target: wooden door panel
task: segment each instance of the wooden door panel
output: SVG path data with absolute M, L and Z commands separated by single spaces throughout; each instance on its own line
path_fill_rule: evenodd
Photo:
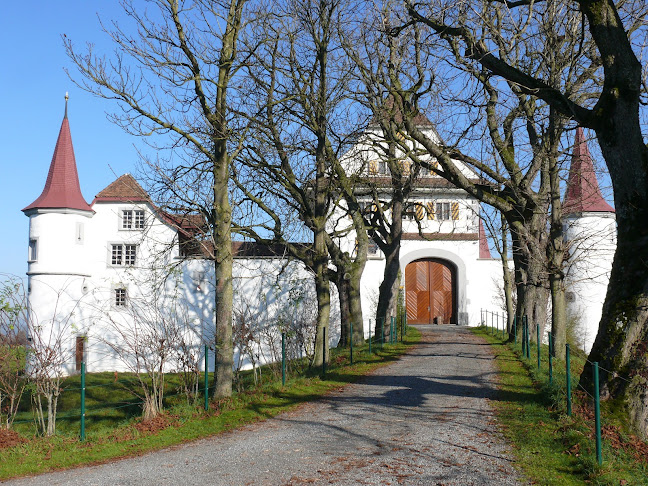
M 422 324 L 434 322 L 435 318 L 439 318 L 440 323 L 446 324 L 455 322 L 455 279 L 453 270 L 446 262 L 431 259 L 429 260 L 418 260 L 407 265 L 405 274 L 406 292 L 406 311 L 409 322 Z

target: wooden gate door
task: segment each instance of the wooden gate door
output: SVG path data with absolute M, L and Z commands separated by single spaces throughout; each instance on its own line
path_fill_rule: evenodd
M 429 324 L 436 323 L 441 324 L 456 323 L 456 309 L 455 272 L 453 266 L 448 262 L 436 259 L 418 260 L 407 265 L 405 273 L 406 307 L 408 322 L 414 324 Z

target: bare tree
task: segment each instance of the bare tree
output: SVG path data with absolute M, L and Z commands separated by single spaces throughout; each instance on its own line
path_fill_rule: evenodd
M 581 51 L 578 56 L 581 61 L 600 63 L 601 84 L 587 100 L 575 98 L 575 93 L 563 86 L 554 86 L 544 72 L 529 72 L 510 63 L 479 38 L 480 25 L 462 15 L 463 4 L 448 5 L 430 4 L 429 8 L 412 2 L 406 2 L 412 22 L 423 22 L 440 35 L 455 38 L 461 45 L 466 58 L 479 63 L 485 72 L 514 84 L 526 95 L 542 100 L 565 117 L 595 131 L 613 183 L 618 229 L 617 248 L 599 331 L 589 359 L 600 362 L 604 370 L 601 376 L 603 396 L 625 400 L 630 419 L 643 437 L 648 437 L 648 395 L 645 391 L 648 384 L 648 355 L 644 352 L 648 341 L 648 285 L 643 264 L 648 258 L 644 223 L 648 217 L 648 149 L 643 138 L 640 114 L 642 99 L 642 66 L 637 57 L 633 43 L 638 38 L 637 51 L 644 45 L 646 6 L 644 2 L 625 2 L 617 4 L 611 0 L 576 0 L 566 4 L 576 9 L 584 27 L 576 32 L 584 39 L 591 38 L 596 48 Z M 539 37 L 545 37 L 547 30 L 537 29 L 541 20 L 535 16 L 536 7 L 543 2 L 502 0 L 486 3 L 486 15 L 503 5 L 529 25 L 534 26 Z M 586 366 L 580 381 L 585 387 L 591 383 L 591 370 Z M 575 66 L 576 74 L 587 74 L 581 66 Z M 620 379 L 620 375 L 632 376 L 631 380 Z
M 1 275 L 4 279 L 0 286 L 0 426 L 10 429 L 14 420 L 27 383 L 26 376 L 26 358 L 27 344 L 26 325 L 29 319 L 26 295 L 22 283 L 17 277 Z
M 328 360 L 328 349 L 330 305 L 330 280 L 338 282 L 341 299 L 346 296 L 349 283 L 349 315 L 356 329 L 356 339 L 362 339 L 362 316 L 359 301 L 359 283 L 366 257 L 361 242 L 353 255 L 346 249 L 337 247 L 340 228 L 330 228 L 337 202 L 352 191 L 338 188 L 337 181 L 346 177 L 340 158 L 354 131 L 344 105 L 347 95 L 348 63 L 337 47 L 340 43 L 339 26 L 343 12 L 339 1 L 301 1 L 275 5 L 275 14 L 267 17 L 259 31 L 264 43 L 249 71 L 251 115 L 256 137 L 248 146 L 246 162 L 237 174 L 238 186 L 249 202 L 263 214 L 255 219 L 265 222 L 252 229 L 248 226 L 236 229 L 248 237 L 267 244 L 280 243 L 287 248 L 291 256 L 302 261 L 314 274 L 318 306 L 318 326 L 314 362 L 316 366 Z M 308 244 L 293 245 L 287 236 L 291 234 L 286 212 L 298 215 L 299 221 L 292 221 L 293 227 L 302 238 L 310 240 Z M 363 219 L 356 215 L 352 221 L 362 243 Z M 336 267 L 335 276 L 329 269 L 330 256 Z M 263 181 L 265 192 L 258 192 L 259 180 Z M 352 204 L 348 211 L 359 210 Z M 347 306 L 341 300 L 343 311 Z
M 216 341 L 217 355 L 215 396 L 222 397 L 231 395 L 232 373 L 232 284 L 231 209 L 228 186 L 230 165 L 237 155 L 237 143 L 232 130 L 231 85 L 238 68 L 238 39 L 245 27 L 244 18 L 245 0 L 234 0 L 221 2 L 164 0 L 149 1 L 150 11 L 130 0 L 123 0 L 121 6 L 134 27 L 131 32 L 122 23 L 102 24 L 103 29 L 117 48 L 112 58 L 97 56 L 90 44 L 85 52 L 74 47 L 71 40 L 64 39 L 66 50 L 82 77 L 79 86 L 99 97 L 115 100 L 120 110 L 109 118 L 127 132 L 140 137 L 159 136 L 149 143 L 156 149 L 170 151 L 166 162 L 152 161 L 154 166 L 166 169 L 157 173 L 157 180 L 165 193 L 165 201 L 173 201 L 174 207 L 199 213 L 207 223 L 205 238 L 209 239 L 215 276 Z

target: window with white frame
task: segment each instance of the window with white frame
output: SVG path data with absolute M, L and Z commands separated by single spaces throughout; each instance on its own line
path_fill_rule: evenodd
M 121 229 L 144 229 L 145 225 L 145 210 L 122 210 L 121 215 Z
M 113 305 L 116 307 L 125 307 L 127 303 L 127 292 L 126 288 L 120 287 L 122 288 L 115 288 L 114 291 L 114 296 Z
M 111 265 L 118 266 L 135 266 L 137 259 L 137 245 L 129 244 L 111 244 L 111 253 L 110 257 L 111 261 Z
M 28 256 L 28 261 L 31 262 L 35 262 L 37 261 L 38 251 L 37 253 L 38 247 L 38 243 L 37 239 L 29 239 Z
M 437 219 L 440 220 L 449 220 L 450 218 L 450 203 L 446 202 L 442 202 L 440 203 L 436 203 L 436 209 L 435 214 Z

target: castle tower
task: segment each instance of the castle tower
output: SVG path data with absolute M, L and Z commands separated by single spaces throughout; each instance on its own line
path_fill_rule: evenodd
M 86 281 L 89 277 L 85 236 L 86 223 L 95 214 L 81 194 L 67 113 L 67 93 L 65 114 L 60 130 L 44 188 L 40 196 L 32 203 L 22 210 L 29 219 L 28 276 L 29 299 L 32 316 L 41 326 L 70 327 L 78 330 L 81 317 L 75 314 L 79 302 L 87 290 Z
M 575 324 L 575 335 L 581 347 L 589 353 L 597 333 L 616 245 L 616 229 L 615 210 L 604 199 L 600 191 L 592 160 L 582 128 L 577 127 L 572 158 L 563 205 L 563 215 L 564 235 L 569 255 L 567 263 L 566 281 L 567 285 L 567 309 L 570 320 Z

